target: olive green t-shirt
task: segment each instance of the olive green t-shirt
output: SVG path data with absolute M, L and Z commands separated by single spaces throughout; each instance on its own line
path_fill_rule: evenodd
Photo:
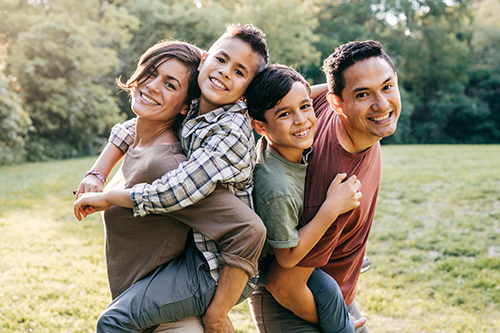
M 260 258 L 265 257 L 268 253 L 273 253 L 272 248 L 289 248 L 296 247 L 299 242 L 299 237 L 297 227 L 299 222 L 299 218 L 303 211 L 303 201 L 304 187 L 307 165 L 306 163 L 302 164 L 295 163 L 287 160 L 269 146 L 265 137 L 262 137 L 257 144 L 257 162 L 254 174 L 254 199 L 256 211 L 263 221 L 267 229 L 266 244 Z

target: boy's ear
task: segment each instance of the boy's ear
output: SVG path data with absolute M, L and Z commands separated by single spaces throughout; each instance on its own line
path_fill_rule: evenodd
M 202 54 L 200 63 L 198 67 L 198 71 L 200 71 L 203 66 L 204 62 L 205 62 L 208 55 L 209 54 L 205 51 L 203 51 Z
M 252 119 L 252 125 L 254 129 L 259 135 L 264 136 L 266 133 L 265 126 L 264 128 L 263 122 L 255 119 Z
M 341 98 L 335 94 L 333 92 L 329 91 L 326 96 L 326 98 L 328 102 L 334 111 L 340 116 L 345 115 L 344 113 L 343 106 L 343 102 Z

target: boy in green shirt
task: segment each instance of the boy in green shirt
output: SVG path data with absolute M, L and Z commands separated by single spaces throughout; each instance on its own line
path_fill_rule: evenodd
M 280 304 L 301 318 L 314 324 L 321 324 L 321 329 L 325 332 L 353 332 L 355 326 L 362 326 L 362 321 L 354 323 L 349 314 L 341 292 L 335 280 L 317 268 L 302 268 L 310 271 L 311 276 L 307 284 L 295 283 L 289 275 L 288 268 L 294 267 L 316 244 L 338 216 L 357 207 L 361 198 L 360 183 L 354 175 L 347 180 L 345 174 L 338 174 L 331 184 L 327 198 L 316 216 L 310 223 L 299 230 L 297 228 L 303 209 L 304 186 L 307 166 L 307 157 L 312 145 L 316 126 L 316 119 L 312 105 L 311 95 L 317 95 L 322 87 L 314 87 L 317 93 L 312 93 L 311 88 L 302 76 L 289 67 L 278 65 L 271 65 L 258 75 L 252 82 L 247 91 L 248 108 L 254 129 L 262 136 L 257 146 L 257 161 L 254 177 L 255 186 L 254 195 L 256 211 L 262 219 L 267 229 L 266 245 L 261 256 L 261 277 L 259 284 L 265 284 L 268 290 Z M 262 287 L 249 298 L 255 321 L 260 331 L 278 332 L 279 328 L 273 326 L 276 315 L 262 303 L 266 300 L 261 295 L 266 291 Z M 266 318 L 272 318 L 274 321 L 267 323 Z M 284 276 L 289 283 L 282 283 Z M 302 332 L 303 328 L 297 328 L 297 332 Z

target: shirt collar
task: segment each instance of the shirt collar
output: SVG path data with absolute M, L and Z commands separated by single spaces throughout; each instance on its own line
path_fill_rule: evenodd
M 239 101 L 236 103 L 224 105 L 202 115 L 198 115 L 199 113 L 199 107 L 200 99 L 199 98 L 192 100 L 191 104 L 190 109 L 187 115 L 186 119 L 200 118 L 204 118 L 208 122 L 212 122 L 217 121 L 217 119 L 221 114 L 229 112 L 237 113 L 246 114 L 247 110 L 247 106 L 245 101 Z

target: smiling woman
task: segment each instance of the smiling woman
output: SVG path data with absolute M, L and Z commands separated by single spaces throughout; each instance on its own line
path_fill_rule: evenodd
M 104 215 L 107 273 L 113 300 L 123 294 L 127 289 L 163 264 L 170 262 L 184 252 L 190 227 L 174 217 L 161 215 L 150 215 L 138 220 L 131 209 L 133 205 L 129 196 L 131 187 L 140 183 L 150 183 L 172 169 L 176 169 L 179 163 L 186 160 L 176 133 L 184 114 L 188 111 L 191 99 L 196 98 L 199 94 L 197 83 L 197 68 L 201 59 L 201 51 L 188 43 L 172 42 L 161 42 L 147 50 L 140 59 L 137 69 L 126 83 L 117 80 L 118 85 L 131 96 L 131 108 L 138 117 L 135 127 L 136 135 L 121 168 L 109 183 L 104 192 L 86 193 L 79 195 L 75 203 L 75 215 L 80 219 L 95 211 L 105 210 Z M 192 318 L 167 325 L 174 327 L 188 327 L 191 332 L 202 332 L 202 327 L 199 318 Z M 101 316 L 98 322 L 98 332 L 112 324 L 106 323 L 106 317 Z M 97 175 L 101 176 L 99 172 L 91 171 Z M 123 317 L 115 317 L 114 320 L 119 320 Z

